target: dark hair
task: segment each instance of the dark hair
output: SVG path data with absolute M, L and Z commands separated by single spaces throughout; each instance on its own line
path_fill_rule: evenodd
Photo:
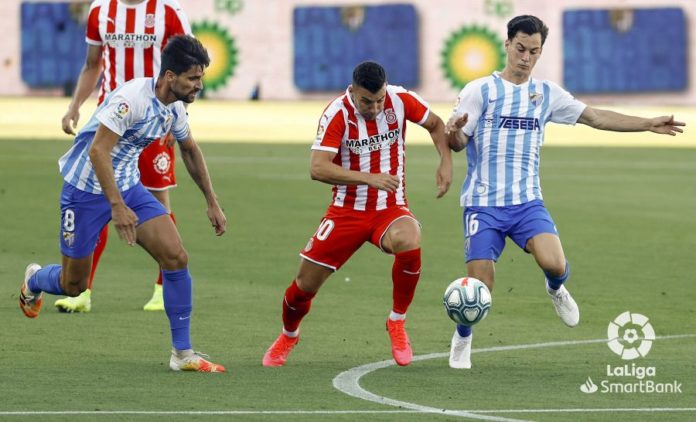
M 169 39 L 161 55 L 161 66 L 159 76 L 163 76 L 167 70 L 172 72 L 177 75 L 187 71 L 194 66 L 208 67 L 210 60 L 207 51 L 203 46 L 199 40 L 189 35 L 178 35 Z
M 542 44 L 543 46 L 547 37 L 549 29 L 538 17 L 530 15 L 520 15 L 510 20 L 507 25 L 507 32 L 508 40 L 512 40 L 519 31 L 531 36 L 540 32 Z
M 378 92 L 384 85 L 386 81 L 386 73 L 383 67 L 375 61 L 365 61 L 356 66 L 353 72 L 353 80 L 352 82 L 354 86 L 359 86 L 366 89 L 372 93 Z

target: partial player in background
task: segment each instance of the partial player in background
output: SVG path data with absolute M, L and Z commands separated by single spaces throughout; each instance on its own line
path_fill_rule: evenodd
M 568 124 L 582 123 L 597 129 L 624 132 L 650 131 L 658 134 L 677 135 L 684 123 L 675 121 L 673 116 L 642 118 L 590 107 L 575 99 L 561 87 L 549 81 L 534 79 L 530 75 L 542 51 L 549 29 L 536 16 L 524 15 L 509 20 L 505 45 L 507 60 L 504 70 L 470 82 L 462 90 L 446 127 L 450 145 L 455 152 L 467 148 L 468 171 L 461 193 L 461 204 L 464 208 L 465 248 L 468 276 L 482 280 L 492 292 L 494 281 L 494 264 L 503 252 L 506 237 L 510 237 L 519 247 L 532 255 L 545 276 L 546 289 L 557 313 L 566 325 L 573 327 L 579 323 L 579 308 L 563 284 L 568 280 L 570 269 L 555 225 L 542 200 L 539 173 L 540 149 L 543 143 L 545 125 L 549 122 Z M 454 368 L 471 368 L 472 327 L 458 325 L 452 338 L 449 365 Z
M 101 74 L 102 80 L 99 92 L 98 105 L 102 104 L 108 94 L 124 83 L 134 78 L 155 76 L 159 73 L 161 52 L 171 37 L 180 34 L 191 34 L 190 25 L 177 0 L 96 0 L 91 4 L 87 23 L 86 40 L 88 47 L 87 56 L 68 110 L 62 119 L 62 128 L 65 133 L 74 135 L 78 120 L 80 107 L 91 94 Z M 173 141 L 166 135 L 149 146 L 141 154 L 138 167 L 142 183 L 167 209 L 171 219 L 176 222 L 170 206 L 169 189 L 176 186 L 174 167 L 175 157 Z M 77 297 L 69 297 L 57 300 L 54 305 L 60 310 L 67 312 L 89 312 L 91 308 L 91 293 L 94 276 L 108 237 L 108 225 L 101 231 L 95 254 L 87 290 Z M 153 295 L 143 310 L 156 311 L 164 310 L 162 287 L 162 274 L 159 270 Z
M 299 326 L 302 319 L 309 311 L 314 296 L 329 276 L 340 268 L 363 243 L 369 242 L 394 257 L 391 277 L 393 284 L 393 306 L 386 322 L 394 359 L 400 365 L 408 365 L 412 359 L 412 349 L 404 326 L 407 310 L 413 298 L 421 270 L 420 225 L 408 208 L 405 189 L 405 132 L 407 119 L 427 129 L 441 158 L 436 175 L 438 198 L 446 194 L 452 179 L 452 163 L 443 122 L 418 95 L 397 86 L 388 85 L 383 67 L 376 62 L 363 62 L 354 69 L 352 83 L 343 94 L 328 105 L 319 121 L 317 136 L 312 147 L 310 170 L 312 179 L 333 185 L 333 200 L 315 233 L 300 253 L 301 261 L 298 273 L 285 293 L 282 304 L 282 331 L 264 355 L 262 362 L 264 366 L 282 366 L 299 339 Z
M 96 111 L 92 118 L 78 134 L 72 147 L 58 162 L 64 182 L 61 197 L 61 238 L 62 265 L 49 265 L 42 268 L 37 264 L 28 264 L 20 292 L 19 307 L 28 318 L 38 318 L 44 293 L 78 295 L 87 288 L 94 250 L 102 227 L 112 220 L 120 237 L 132 246 L 137 242 L 154 258 L 162 269 L 164 281 L 164 306 L 169 319 L 172 338 L 170 369 L 177 371 L 224 372 L 225 367 L 210 362 L 191 348 L 190 327 L 192 305 L 192 281 L 188 266 L 188 256 L 176 227 L 164 207 L 140 182 L 137 167 L 138 157 L 145 147 L 170 132 L 179 144 L 186 169 L 203 193 L 207 204 L 207 214 L 216 235 L 221 236 L 226 230 L 226 218 L 217 200 L 202 153 L 192 137 L 184 104 L 193 102 L 202 88 L 202 76 L 210 61 L 207 52 L 198 40 L 190 36 L 172 37 L 162 54 L 162 70 L 157 78 L 136 78 L 116 89 Z

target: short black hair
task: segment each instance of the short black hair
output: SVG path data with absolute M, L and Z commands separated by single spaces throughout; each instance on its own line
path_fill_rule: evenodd
M 384 85 L 386 81 L 386 73 L 383 67 L 379 63 L 372 61 L 366 61 L 357 65 L 354 70 L 352 82 L 354 86 L 359 86 L 366 89 L 372 93 L 378 92 Z
M 169 39 L 161 55 L 161 66 L 159 76 L 163 76 L 167 70 L 172 72 L 177 75 L 187 71 L 194 66 L 201 66 L 204 68 L 208 66 L 210 62 L 210 58 L 206 50 L 199 40 L 189 35 L 178 35 Z
M 516 35 L 520 31 L 530 36 L 539 32 L 541 36 L 542 46 L 543 46 L 548 35 L 549 28 L 538 17 L 530 15 L 520 15 L 510 20 L 507 25 L 507 32 L 508 40 L 512 40 Z

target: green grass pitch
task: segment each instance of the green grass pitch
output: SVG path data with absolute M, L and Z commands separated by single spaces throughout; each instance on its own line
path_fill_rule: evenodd
M 93 420 L 398 421 L 463 420 L 461 416 L 420 412 L 353 398 L 332 387 L 332 379 L 345 370 L 391 358 L 384 322 L 391 305 L 390 259 L 368 243 L 323 287 L 302 327 L 302 339 L 284 368 L 262 368 L 261 355 L 280 331 L 280 305 L 283 292 L 296 272 L 299 251 L 316 228 L 330 200 L 330 186 L 309 180 L 309 145 L 202 144 L 216 190 L 228 218 L 228 233 L 216 239 L 206 217 L 203 198 L 178 162 L 178 188 L 172 191 L 172 203 L 190 260 L 194 283 L 194 316 L 191 335 L 195 346 L 229 368 L 227 374 L 172 373 L 168 370 L 169 334 L 165 314 L 141 311 L 151 292 L 156 273 L 155 263 L 139 248 L 126 247 L 113 230 L 95 282 L 91 314 L 59 314 L 48 296 L 39 319 L 27 320 L 17 307 L 18 289 L 27 262 L 58 263 L 59 193 L 61 182 L 55 161 L 70 145 L 64 141 L 2 141 L 0 161 L 0 314 L 5 325 L 0 335 L 0 420 Z M 531 258 L 510 242 L 498 263 L 491 315 L 474 329 L 474 350 L 472 370 L 450 371 L 445 357 L 422 360 L 404 368 L 391 366 L 368 373 L 359 381 L 362 388 L 374 394 L 425 408 L 482 411 L 475 415 L 513 420 L 680 421 L 696 420 L 696 337 L 657 339 L 647 357 L 624 362 L 601 341 L 551 347 L 496 350 L 503 346 L 606 339 L 608 323 L 625 310 L 648 315 L 658 337 L 696 333 L 696 149 L 547 148 L 542 151 L 542 183 L 547 206 L 557 224 L 573 272 L 568 286 L 581 308 L 581 325 L 567 329 L 556 316 L 544 290 L 542 275 Z M 416 356 L 447 353 L 453 326 L 442 309 L 442 294 L 449 281 L 465 274 L 459 189 L 465 170 L 465 155 L 455 155 L 455 181 L 446 198 L 435 200 L 436 153 L 432 147 L 410 146 L 407 151 L 407 188 L 410 207 L 423 225 L 423 272 L 407 325 Z M 655 382 L 681 381 L 682 394 L 582 393 L 579 388 L 587 379 L 635 382 L 635 377 L 607 377 L 606 368 L 633 364 L 656 368 Z M 26 415 L 20 412 L 102 411 L 107 413 Z M 635 409 L 672 408 L 655 414 Z

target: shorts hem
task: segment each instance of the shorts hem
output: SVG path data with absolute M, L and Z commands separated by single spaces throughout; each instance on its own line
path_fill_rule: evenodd
M 330 269 L 334 272 L 336 272 L 338 268 L 334 266 L 312 259 L 301 253 L 298 255 L 304 259 L 308 261 L 326 268 Z
M 146 185 L 143 184 L 143 187 L 149 191 L 164 191 L 177 187 L 177 184 L 170 185 L 163 187 L 150 187 Z

